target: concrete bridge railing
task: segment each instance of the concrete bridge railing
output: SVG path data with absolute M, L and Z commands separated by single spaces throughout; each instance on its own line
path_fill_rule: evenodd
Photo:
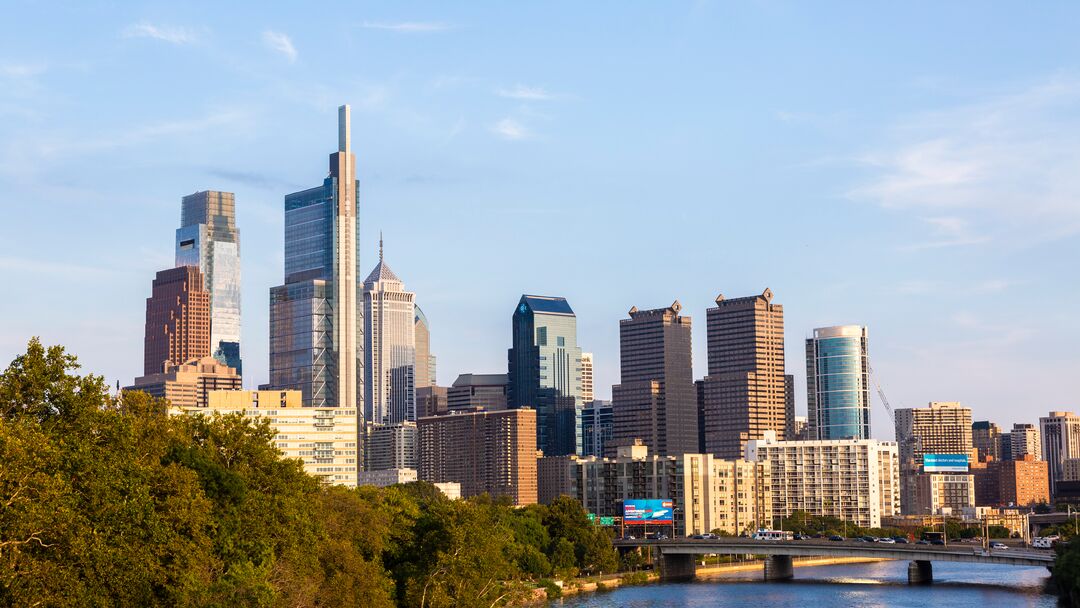
M 765 580 L 785 580 L 793 577 L 792 556 L 853 557 L 909 560 L 908 577 L 911 584 L 925 584 L 932 581 L 932 561 L 944 561 L 991 564 L 1020 567 L 1040 566 L 1050 568 L 1054 562 L 1054 551 L 1010 548 L 985 551 L 979 546 L 964 544 L 943 545 L 891 544 L 850 541 L 805 540 L 801 541 L 761 541 L 744 538 L 722 538 L 718 539 L 674 539 L 657 541 L 643 540 L 615 541 L 616 547 L 627 549 L 638 547 L 648 547 L 659 551 L 661 576 L 665 580 L 689 580 L 695 576 L 695 556 L 706 554 L 749 554 L 766 556 L 764 571 Z

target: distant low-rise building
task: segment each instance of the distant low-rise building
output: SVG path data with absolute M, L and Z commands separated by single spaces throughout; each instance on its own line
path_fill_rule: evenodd
M 417 452 L 417 426 L 415 422 L 405 421 L 400 423 L 390 424 L 374 424 L 368 425 L 365 447 L 365 470 L 372 471 L 395 469 L 416 469 L 418 465 Z
M 475 409 L 481 409 L 492 411 L 507 409 L 507 374 L 479 374 L 467 373 L 460 374 L 451 387 L 447 387 L 447 405 L 449 410 L 456 411 Z
M 418 481 L 418 471 L 414 468 L 389 468 L 391 469 L 369 470 L 361 471 L 358 475 L 358 485 L 362 486 L 367 485 L 379 487 L 387 487 L 393 485 L 409 483 Z
M 816 515 L 835 517 L 867 527 L 880 527 L 882 517 L 899 513 L 899 468 L 897 443 L 871 439 L 845 440 L 777 441 L 775 432 L 767 431 L 764 439 L 750 441 L 747 445 L 747 460 L 770 464 L 772 518 L 785 517 L 797 510 Z
M 418 418 L 445 414 L 449 412 L 448 397 L 448 388 L 437 386 L 419 386 L 416 391 L 417 415 Z
M 922 514 L 947 514 L 960 513 L 965 509 L 975 507 L 975 486 L 973 474 L 967 473 L 958 473 L 952 472 L 930 473 L 924 472 L 915 475 L 915 499 L 914 512 Z
M 357 485 L 358 457 L 358 444 L 357 413 L 356 409 L 302 407 L 302 393 L 294 390 L 218 390 L 210 392 L 207 406 L 170 407 L 169 413 L 173 415 L 239 414 L 249 418 L 267 420 L 275 431 L 274 444 L 286 458 L 301 459 L 305 471 L 325 483 L 352 487 Z
M 461 484 L 456 482 L 440 482 L 432 484 L 437 488 L 449 499 L 454 500 L 462 499 Z
M 210 392 L 218 390 L 238 390 L 242 388 L 242 380 L 235 370 L 221 363 L 210 355 L 178 365 L 165 361 L 163 372 L 146 375 L 135 379 L 134 384 L 124 389 L 126 391 L 142 391 L 156 397 L 168 400 L 170 405 L 181 408 L 208 407 Z
M 603 456 L 607 443 L 611 440 L 613 429 L 613 416 L 612 405 L 610 401 L 595 400 L 586 404 L 582 411 L 581 422 L 582 426 L 581 433 L 583 440 L 583 450 L 582 455 L 587 455 Z
M 709 454 L 686 454 L 666 456 L 650 454 L 648 447 L 639 441 L 632 445 L 619 446 L 615 458 L 563 456 L 541 458 L 539 466 L 541 473 L 541 494 L 549 501 L 562 494 L 577 498 L 589 512 L 602 517 L 621 517 L 625 501 L 635 499 L 669 499 L 673 502 L 674 518 L 673 532 L 678 535 L 692 535 L 720 530 L 734 535 L 766 524 L 772 506 L 767 464 L 742 461 L 721 460 Z

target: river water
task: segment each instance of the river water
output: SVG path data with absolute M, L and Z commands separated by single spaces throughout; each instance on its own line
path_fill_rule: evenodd
M 933 564 L 934 583 L 929 586 L 908 586 L 907 581 L 907 561 L 884 562 L 795 568 L 793 581 L 762 583 L 760 571 L 723 574 L 684 584 L 659 584 L 619 589 L 557 601 L 552 605 L 567 608 L 742 608 L 808 608 L 822 606 L 828 608 L 866 607 L 913 608 L 997 608 L 1001 607 L 1058 608 L 1056 597 L 1043 590 L 1048 574 L 1047 569 L 942 562 Z

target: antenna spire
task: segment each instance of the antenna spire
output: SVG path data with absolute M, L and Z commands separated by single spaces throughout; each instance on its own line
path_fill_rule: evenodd
M 379 258 L 380 264 L 383 260 L 383 237 L 382 232 L 380 229 L 379 250 Z

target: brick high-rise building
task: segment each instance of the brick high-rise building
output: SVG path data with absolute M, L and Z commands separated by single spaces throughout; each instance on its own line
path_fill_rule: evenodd
M 682 305 L 676 300 L 670 307 L 650 310 L 629 309 L 629 319 L 620 320 L 621 383 L 613 387 L 613 423 L 612 440 L 604 449 L 613 455 L 619 445 L 628 445 L 638 438 L 656 455 L 676 455 L 698 452 L 698 424 L 696 391 L 692 374 L 691 349 L 691 318 L 679 315 Z
M 708 360 L 708 373 L 703 382 L 703 410 L 701 418 L 704 425 L 704 452 L 723 458 L 734 459 L 743 458 L 747 441 L 764 438 L 764 431 L 774 430 L 780 437 L 789 437 L 793 432 L 793 399 L 789 421 L 787 381 L 784 372 L 784 329 L 782 305 L 772 303 L 772 291 L 767 288 L 761 295 L 724 300 L 722 294 L 716 298 L 717 306 L 707 310 Z
M 1035 504 L 1049 502 L 1051 498 L 1048 462 L 1036 460 L 1032 454 L 1026 454 L 1018 460 L 997 461 L 992 459 L 986 462 L 977 464 L 971 471 L 975 479 L 975 498 L 977 506 L 1029 506 Z
M 147 299 L 144 346 L 144 375 L 164 373 L 166 363 L 176 365 L 211 355 L 211 313 L 209 292 L 205 288 L 201 271 L 195 266 L 183 266 L 158 272 L 153 282 L 152 295 Z
M 495 496 L 508 496 L 516 506 L 537 503 L 537 469 L 536 412 L 528 408 L 493 411 L 460 412 L 447 415 L 422 418 L 417 421 L 419 452 L 419 478 L 431 482 L 457 482 L 461 484 L 461 496 L 468 497 L 486 493 Z

